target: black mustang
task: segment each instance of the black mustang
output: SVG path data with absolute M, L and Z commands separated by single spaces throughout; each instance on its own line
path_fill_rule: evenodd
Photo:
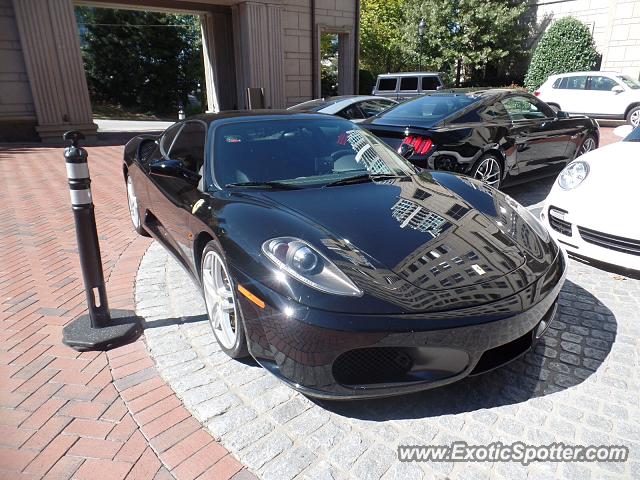
M 597 122 L 585 116 L 570 117 L 564 112 L 556 112 L 534 96 L 519 90 L 496 89 L 469 93 L 435 93 L 419 97 L 394 107 L 379 115 L 363 122 L 361 126 L 371 131 L 419 167 L 463 173 L 483 181 L 496 188 L 558 173 L 577 156 L 597 148 L 599 141 L 599 130 Z
M 528 351 L 552 320 L 567 267 L 562 253 L 543 227 L 517 202 L 474 179 L 443 172 L 422 173 L 375 137 L 347 120 L 319 114 L 272 112 L 231 112 L 194 117 L 173 125 L 161 137 L 139 136 L 126 144 L 123 167 L 133 224 L 140 234 L 151 234 L 171 252 L 202 287 L 212 329 L 223 351 L 235 358 L 251 354 L 259 364 L 306 395 L 329 398 L 359 398 L 398 394 L 442 385 L 495 368 Z

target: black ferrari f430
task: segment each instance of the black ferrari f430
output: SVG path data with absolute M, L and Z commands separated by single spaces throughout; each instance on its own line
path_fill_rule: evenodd
M 123 170 L 133 225 L 140 234 L 153 236 L 182 264 L 202 290 L 213 332 L 222 350 L 234 358 L 250 355 L 262 366 L 299 391 L 314 397 L 349 399 L 393 395 L 435 387 L 496 368 L 531 349 L 554 318 L 558 295 L 565 278 L 566 262 L 562 252 L 541 224 L 525 209 L 506 195 L 476 180 L 450 173 L 420 171 L 377 138 L 349 121 L 325 115 L 253 111 L 200 115 L 175 124 L 158 137 L 139 135 L 125 147 Z
M 596 121 L 586 116 L 570 116 L 564 112 L 557 111 L 527 92 L 508 89 L 493 89 L 466 93 L 435 93 L 419 97 L 396 106 L 362 123 L 363 127 L 371 131 L 419 167 L 462 173 L 483 181 L 496 188 L 547 176 L 556 176 L 573 158 L 599 147 L 599 128 Z

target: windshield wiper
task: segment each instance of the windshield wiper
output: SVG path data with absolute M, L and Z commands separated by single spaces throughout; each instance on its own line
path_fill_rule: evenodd
M 255 187 L 262 188 L 279 189 L 288 190 L 301 189 L 302 187 L 286 183 L 274 181 L 266 181 L 262 182 L 254 181 L 244 182 L 230 183 L 225 185 L 225 187 Z
M 326 184 L 324 187 L 336 186 L 354 184 L 359 183 L 363 183 L 371 181 L 401 178 L 405 178 L 407 176 L 403 175 L 394 174 L 388 173 L 390 174 L 366 174 L 349 177 L 342 179 L 337 180 Z

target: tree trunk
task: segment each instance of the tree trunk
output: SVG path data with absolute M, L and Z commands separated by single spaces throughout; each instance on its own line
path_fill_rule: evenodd
M 455 83 L 456 87 L 460 87 L 461 68 L 462 64 L 462 60 L 460 57 L 457 61 L 456 74 L 456 79 Z

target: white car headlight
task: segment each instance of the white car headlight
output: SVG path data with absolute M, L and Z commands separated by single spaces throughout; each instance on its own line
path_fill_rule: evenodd
M 349 296 L 360 296 L 364 293 L 329 259 L 303 240 L 292 237 L 279 237 L 264 242 L 262 246 L 263 253 L 278 267 L 283 271 L 307 286 L 331 294 Z
M 570 190 L 580 185 L 588 175 L 590 170 L 589 165 L 586 161 L 579 160 L 571 163 L 566 167 L 562 171 L 558 177 L 558 185 L 564 190 Z

